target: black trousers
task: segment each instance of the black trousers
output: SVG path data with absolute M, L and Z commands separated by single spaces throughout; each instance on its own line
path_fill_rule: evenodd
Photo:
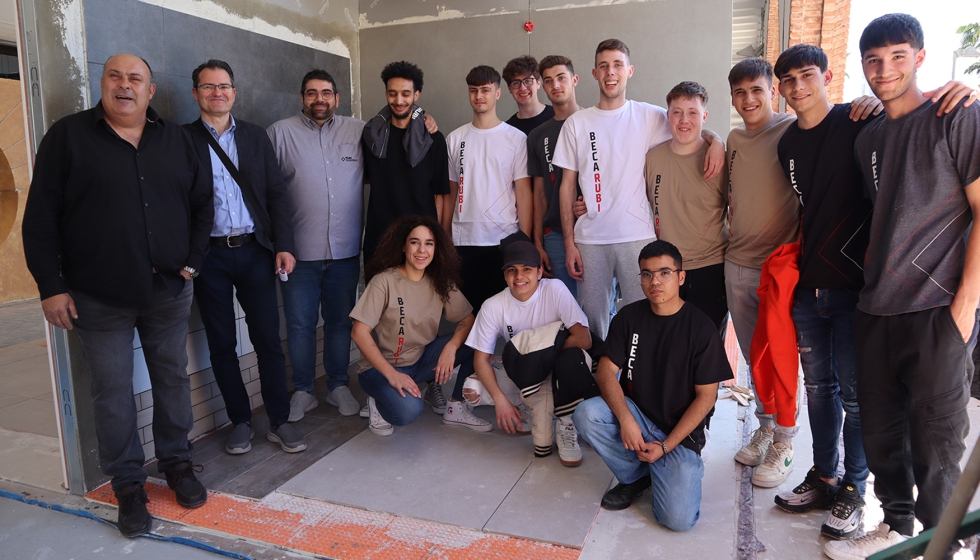
M 211 365 L 231 422 L 237 424 L 251 421 L 250 399 L 241 374 L 237 352 L 238 323 L 235 316 L 234 301 L 236 297 L 244 313 L 250 341 L 256 353 L 262 398 L 272 427 L 277 427 L 286 422 L 289 414 L 289 398 L 286 379 L 285 359 L 281 344 L 274 255 L 256 241 L 234 248 L 213 244 L 195 283 L 195 294 L 209 345 Z
M 719 264 L 686 271 L 685 283 L 679 287 L 679 296 L 685 301 L 691 303 L 708 316 L 720 331 L 728 311 L 728 306 L 724 272 L 724 262 Z
M 856 310 L 854 320 L 858 401 L 861 412 L 862 436 L 869 468 L 875 476 L 874 489 L 884 511 L 884 522 L 903 535 L 912 535 L 914 519 L 919 519 L 925 530 L 936 526 L 961 474 L 959 463 L 963 456 L 969 425 L 967 409 L 973 372 L 972 349 L 976 343 L 977 325 L 965 344 L 947 306 L 922 311 L 891 316 L 875 316 Z M 917 499 L 913 499 L 913 485 L 918 489 Z
M 503 290 L 507 287 L 502 271 L 503 257 L 500 247 L 496 246 L 456 246 L 457 251 L 461 258 L 461 267 L 460 271 L 462 284 L 460 290 L 472 306 L 474 315 L 478 312 L 484 301 Z

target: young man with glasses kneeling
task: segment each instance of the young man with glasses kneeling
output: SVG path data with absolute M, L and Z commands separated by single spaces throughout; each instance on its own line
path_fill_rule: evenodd
M 612 510 L 626 509 L 647 487 L 653 487 L 652 510 L 657 521 L 673 530 L 684 531 L 694 526 L 700 515 L 701 485 L 704 469 L 700 454 L 704 444 L 704 420 L 716 401 L 717 384 L 733 377 L 720 335 L 711 320 L 693 305 L 686 304 L 679 296 L 679 289 L 685 280 L 682 258 L 675 246 L 662 239 L 646 244 L 639 254 L 640 280 L 646 299 L 625 306 L 612 320 L 595 377 L 603 396 L 590 399 L 580 404 L 572 417 L 581 437 L 593 447 L 620 482 L 603 496 L 602 507 Z

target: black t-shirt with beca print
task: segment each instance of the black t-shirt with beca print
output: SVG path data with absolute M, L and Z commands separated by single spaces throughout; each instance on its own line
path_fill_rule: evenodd
M 708 317 L 693 305 L 686 303 L 674 315 L 660 316 L 652 311 L 649 301 L 644 299 L 625 306 L 612 320 L 606 342 L 600 353 L 606 356 L 621 369 L 620 383 L 626 396 L 633 400 L 642 413 L 655 423 L 664 433 L 669 434 L 695 399 L 695 386 L 721 382 L 734 377 L 717 328 Z M 699 453 L 704 445 L 704 420 L 681 444 Z
M 527 146 L 528 152 L 528 175 L 532 177 L 542 177 L 547 208 L 543 220 L 543 228 L 562 233 L 560 210 L 559 194 L 563 168 L 552 165 L 551 161 L 554 154 L 560 132 L 565 121 L 551 119 L 533 130 L 528 136 Z
M 872 207 L 864 192 L 861 173 L 853 154 L 854 143 L 860 131 L 877 116 L 855 122 L 850 119 L 850 103 L 836 104 L 827 116 L 814 128 L 802 129 L 797 121 L 789 125 L 778 144 L 779 160 L 784 172 L 802 205 L 802 242 L 798 288 L 807 289 L 842 288 L 856 290 L 863 286 L 863 266 L 870 228 Z

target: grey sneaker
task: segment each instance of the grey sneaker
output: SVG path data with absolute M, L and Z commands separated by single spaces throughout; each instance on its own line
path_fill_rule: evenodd
M 228 439 L 226 445 L 226 452 L 233 455 L 243 454 L 251 450 L 252 447 L 250 441 L 254 436 L 254 430 L 252 430 L 249 423 L 245 422 L 234 426 Z
M 559 418 L 556 423 L 555 433 L 560 461 L 563 466 L 570 467 L 581 465 L 583 456 L 578 442 L 577 431 L 571 420 L 566 424 Z
M 267 436 L 269 441 L 279 444 L 286 453 L 295 453 L 303 451 L 307 449 L 306 439 L 302 437 L 290 423 L 285 423 L 276 428 L 271 428 Z
M 744 465 L 752 467 L 759 466 L 764 460 L 773 440 L 773 433 L 760 427 L 754 431 L 750 442 L 739 450 L 735 456 L 735 460 Z
M 355 399 L 347 386 L 340 386 L 331 391 L 325 399 L 326 403 L 331 405 L 337 407 L 341 415 L 346 416 L 351 416 L 358 415 L 361 408 L 360 404 Z
M 368 397 L 369 419 L 369 428 L 372 433 L 381 436 L 390 436 L 393 432 L 393 426 L 387 421 L 383 417 L 377 409 L 374 397 Z
M 305 416 L 305 412 L 309 411 L 317 407 L 319 403 L 314 395 L 308 392 L 296 390 L 292 396 L 290 403 L 290 410 L 288 418 L 288 422 L 296 422 L 300 420 Z
M 447 406 L 447 402 L 444 396 L 442 386 L 433 380 L 428 386 L 424 395 L 424 399 L 431 407 L 433 412 L 440 415 L 444 414 Z

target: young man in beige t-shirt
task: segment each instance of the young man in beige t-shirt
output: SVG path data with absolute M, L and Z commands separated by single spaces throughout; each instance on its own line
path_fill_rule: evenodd
M 732 103 L 745 124 L 732 130 L 728 138 L 728 167 L 729 241 L 724 268 L 728 306 L 742 355 L 749 361 L 749 351 L 758 315 L 759 299 L 757 292 L 763 263 L 777 247 L 798 239 L 800 204 L 782 170 L 777 153 L 778 140 L 796 117 L 773 111 L 772 103 L 776 95 L 771 64 L 759 58 L 751 58 L 736 63 L 729 75 Z M 749 443 L 737 452 L 735 459 L 742 464 L 758 467 L 753 475 L 753 483 L 767 487 L 778 486 L 792 470 L 793 460 L 792 440 L 798 427 L 776 425 L 776 414 L 767 414 L 757 399 L 755 414 L 761 424 Z
M 683 258 L 686 280 L 680 288 L 681 297 L 703 311 L 720 330 L 728 312 L 724 274 L 725 251 L 728 243 L 724 230 L 727 204 L 724 173 L 711 179 L 704 179 L 703 167 L 708 145 L 700 134 L 708 113 L 706 109 L 708 95 L 704 87 L 695 82 L 681 82 L 667 94 L 667 113 L 672 139 L 652 149 L 647 153 L 644 171 L 648 197 L 654 213 L 654 222 L 657 238 L 668 241 L 677 247 Z

